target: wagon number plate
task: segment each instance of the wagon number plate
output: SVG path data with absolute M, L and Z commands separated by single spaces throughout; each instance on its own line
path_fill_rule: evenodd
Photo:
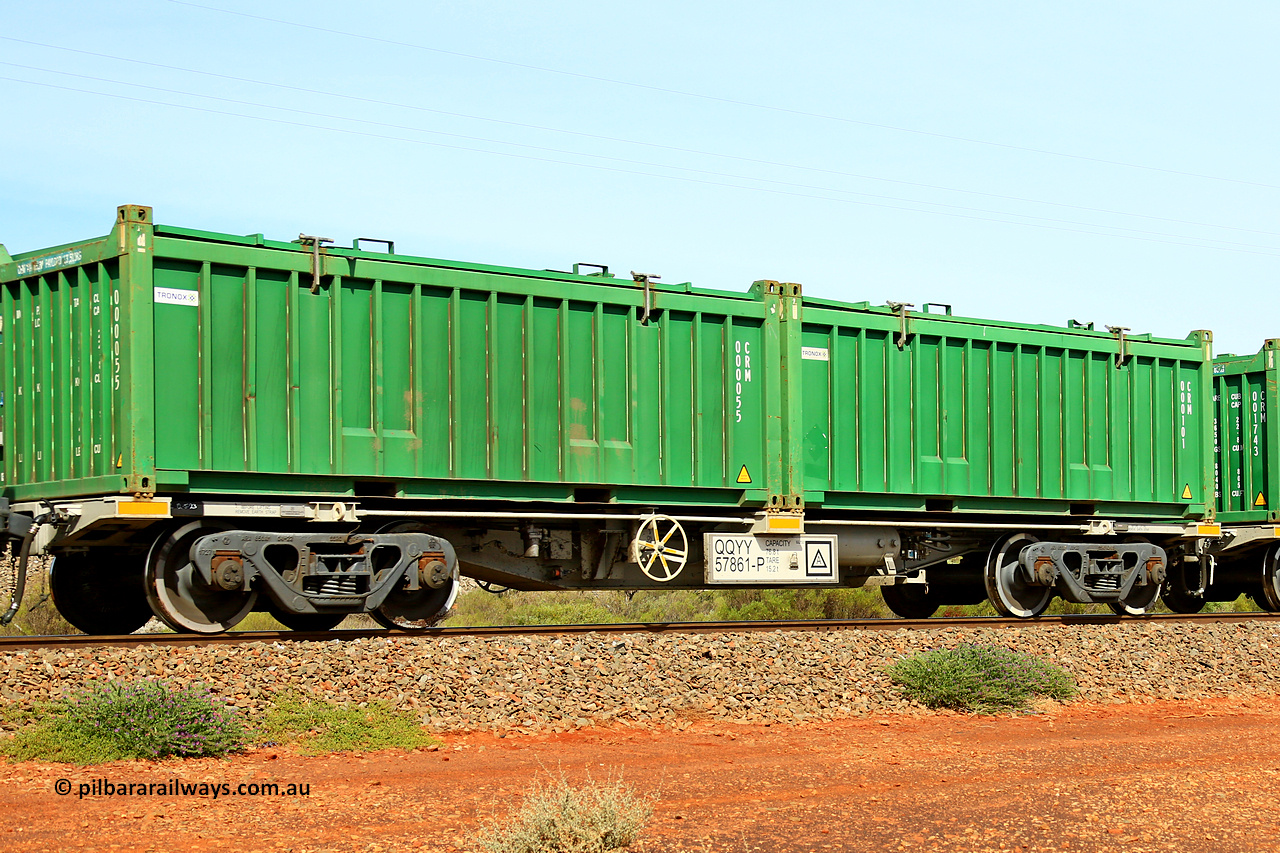
M 836 561 L 836 535 L 770 536 L 743 534 L 708 533 L 704 535 L 706 583 L 711 584 L 832 584 L 840 582 Z

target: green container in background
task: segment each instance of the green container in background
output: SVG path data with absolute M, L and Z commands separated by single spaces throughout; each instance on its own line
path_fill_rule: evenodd
M 1217 462 L 1215 473 L 1218 518 L 1225 523 L 1263 522 L 1280 520 L 1280 482 L 1275 462 L 1271 460 L 1271 448 L 1280 448 L 1280 438 L 1275 421 L 1267 416 L 1277 403 L 1277 351 L 1280 340 L 1267 340 L 1259 353 L 1246 356 L 1225 355 L 1214 360 L 1214 440 Z
M 807 502 L 830 508 L 880 507 L 914 511 L 1011 512 L 1182 519 L 1204 517 L 1212 491 L 1210 435 L 1210 333 L 1198 332 L 1181 341 L 1095 331 L 1089 327 L 1058 328 L 968 319 L 944 313 L 907 312 L 904 307 L 849 306 L 810 300 L 805 305 L 800 360 L 804 384 L 804 479 Z

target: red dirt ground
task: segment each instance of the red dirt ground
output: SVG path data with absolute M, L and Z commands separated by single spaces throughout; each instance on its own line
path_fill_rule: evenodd
M 1280 850 L 1280 698 L 1113 706 L 1070 705 L 1023 717 L 889 716 L 798 726 L 695 723 L 685 731 L 601 728 L 556 735 L 446 735 L 440 749 L 305 757 L 280 748 L 257 749 L 228 760 L 129 762 L 86 768 L 30 763 L 0 766 L 0 850 L 47 851 L 435 851 L 472 850 L 477 829 L 507 813 L 536 779 L 562 773 L 573 781 L 616 778 L 655 798 L 654 816 L 635 849 L 645 851 L 1094 851 L 1111 850 L 1200 852 Z M 79 786 L 98 779 L 120 782 L 308 783 L 309 797 L 78 796 Z M 57 779 L 70 781 L 70 795 L 54 793 Z

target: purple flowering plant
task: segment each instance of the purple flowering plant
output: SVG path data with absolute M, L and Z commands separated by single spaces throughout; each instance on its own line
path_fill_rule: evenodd
M 242 749 L 246 736 L 245 726 L 240 714 L 202 685 L 175 686 L 163 681 L 146 680 L 128 684 L 115 682 L 99 685 L 72 698 L 66 705 L 63 726 L 86 737 L 103 741 L 103 751 L 124 758 L 145 758 L 220 756 Z

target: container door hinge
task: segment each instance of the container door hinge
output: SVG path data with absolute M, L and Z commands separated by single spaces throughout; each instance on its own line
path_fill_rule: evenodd
M 1115 363 L 1117 369 L 1122 368 L 1129 358 L 1127 343 L 1125 332 L 1130 330 L 1130 327 L 1114 326 L 1106 326 L 1109 332 L 1117 337 L 1118 347 Z
M 908 309 L 916 307 L 912 304 L 908 303 L 888 302 L 887 305 L 892 311 L 898 314 L 900 320 L 898 338 L 897 336 L 896 344 L 899 350 L 903 350 L 907 341 L 908 335 Z
M 651 283 L 660 279 L 660 275 L 632 272 L 631 272 L 633 279 L 636 283 L 642 284 L 644 289 L 642 314 L 640 318 L 642 325 L 648 325 L 649 320 L 652 309 L 652 296 Z
M 333 244 L 333 240 L 329 238 L 300 234 L 296 242 L 312 249 L 312 255 L 311 272 L 312 278 L 311 293 L 315 294 L 319 292 L 320 280 L 323 273 L 321 258 L 321 251 L 324 244 Z

